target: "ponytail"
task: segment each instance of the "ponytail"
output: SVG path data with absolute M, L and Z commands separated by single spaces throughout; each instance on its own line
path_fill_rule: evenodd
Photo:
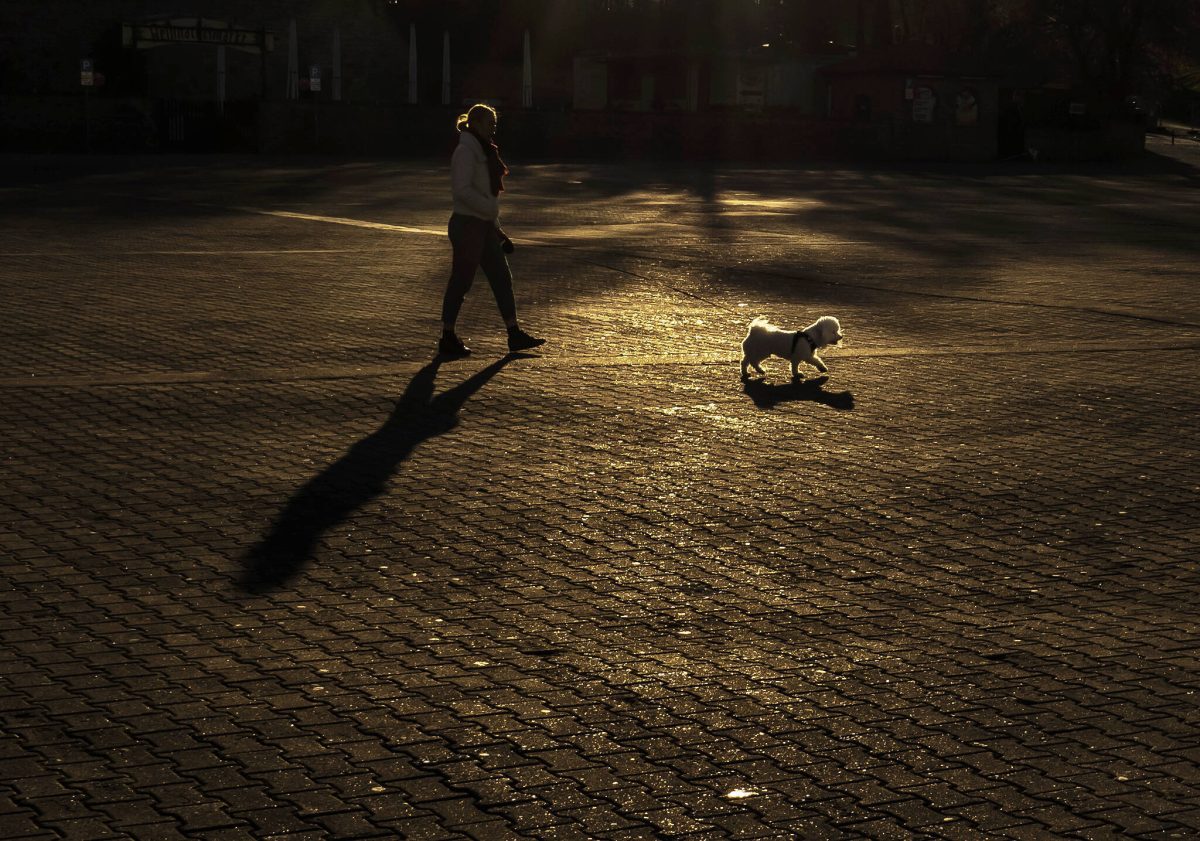
M 465 113 L 459 115 L 456 120 L 456 129 L 460 132 L 467 130 L 467 126 L 472 116 L 485 112 L 489 113 L 494 120 L 498 120 L 498 115 L 495 109 L 488 105 L 481 103 L 474 105 Z

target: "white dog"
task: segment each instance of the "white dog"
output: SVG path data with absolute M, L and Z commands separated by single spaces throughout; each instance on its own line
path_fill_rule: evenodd
M 790 361 L 793 379 L 800 379 L 798 364 L 804 362 L 825 374 L 829 370 L 816 352 L 819 348 L 838 344 L 843 338 L 838 320 L 831 316 L 824 316 L 801 331 L 785 331 L 771 324 L 764 318 L 757 318 L 750 323 L 748 332 L 742 343 L 743 357 L 741 364 L 742 379 L 749 378 L 748 368 L 752 366 L 759 375 L 765 375 L 759 364 L 768 357 L 774 355 Z

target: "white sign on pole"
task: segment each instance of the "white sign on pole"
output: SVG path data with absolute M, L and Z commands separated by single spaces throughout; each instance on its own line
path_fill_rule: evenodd
M 81 70 L 80 82 L 82 86 L 89 87 L 94 86 L 94 73 L 92 60 L 88 59 L 82 59 L 80 63 L 80 72 Z
M 309 84 L 309 89 L 314 92 L 319 92 L 321 89 L 321 71 L 319 66 L 315 65 L 310 67 Z

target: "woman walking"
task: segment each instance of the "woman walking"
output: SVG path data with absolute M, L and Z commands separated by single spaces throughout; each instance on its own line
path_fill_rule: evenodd
M 457 119 L 459 142 L 451 161 L 453 212 L 447 225 L 453 252 L 451 275 L 444 296 L 442 312 L 442 334 L 439 344 L 439 353 L 446 356 L 465 356 L 471 351 L 456 334 L 455 324 L 464 299 L 471 286 L 477 269 L 483 268 L 508 331 L 509 352 L 526 350 L 542 345 L 546 340 L 529 335 L 519 326 L 512 286 L 512 274 L 505 255 L 513 251 L 512 242 L 499 225 L 499 195 L 504 189 L 503 178 L 508 172 L 493 138 L 497 124 L 497 113 L 489 106 L 477 103 Z

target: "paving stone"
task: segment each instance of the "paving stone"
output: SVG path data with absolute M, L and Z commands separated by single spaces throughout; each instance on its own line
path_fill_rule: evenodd
M 389 834 L 385 829 L 374 824 L 367 815 L 355 812 L 342 812 L 338 813 L 316 815 L 311 819 L 325 830 L 331 837 L 340 838 L 362 838 L 385 837 Z
M 42 820 L 65 838 L 78 839 L 82 841 L 95 841 L 120 837 L 115 829 L 102 819 L 91 817 L 61 819 L 50 816 L 43 816 Z
M 309 820 L 299 816 L 294 806 L 274 804 L 247 808 L 237 803 L 230 805 L 230 814 L 247 822 L 260 832 L 269 835 L 308 831 L 315 825 Z
M 1122 167 L 714 168 L 700 196 L 693 168 L 518 162 L 505 201 L 522 322 L 551 340 L 536 353 L 509 358 L 486 283 L 471 291 L 459 323 L 476 350 L 469 359 L 431 361 L 446 267 L 444 163 L 162 157 L 126 160 L 38 158 L 38 176 L 0 190 L 1 349 L 0 640 L 9 656 L 0 690 L 0 836 L 18 838 L 519 838 L 1190 837 L 1196 833 L 1200 724 L 1196 717 L 1197 473 L 1200 332 L 1198 159 L 1176 155 Z M 825 354 L 833 374 L 793 384 L 777 359 L 763 381 L 740 381 L 738 342 L 755 314 L 797 327 L 828 311 L 841 317 L 848 343 Z M 372 228 L 280 214 L 292 212 L 376 222 Z M 0 173 L 30 164 L 10 155 Z
M 6 838 L 18 839 L 56 839 L 61 836 L 40 822 L 37 816 L 32 813 L 24 814 L 0 814 L 0 830 Z
M 194 836 L 185 835 L 175 822 L 153 822 L 145 824 L 134 824 L 127 827 L 122 827 L 131 837 L 139 840 L 144 839 L 151 841 L 180 841 Z

